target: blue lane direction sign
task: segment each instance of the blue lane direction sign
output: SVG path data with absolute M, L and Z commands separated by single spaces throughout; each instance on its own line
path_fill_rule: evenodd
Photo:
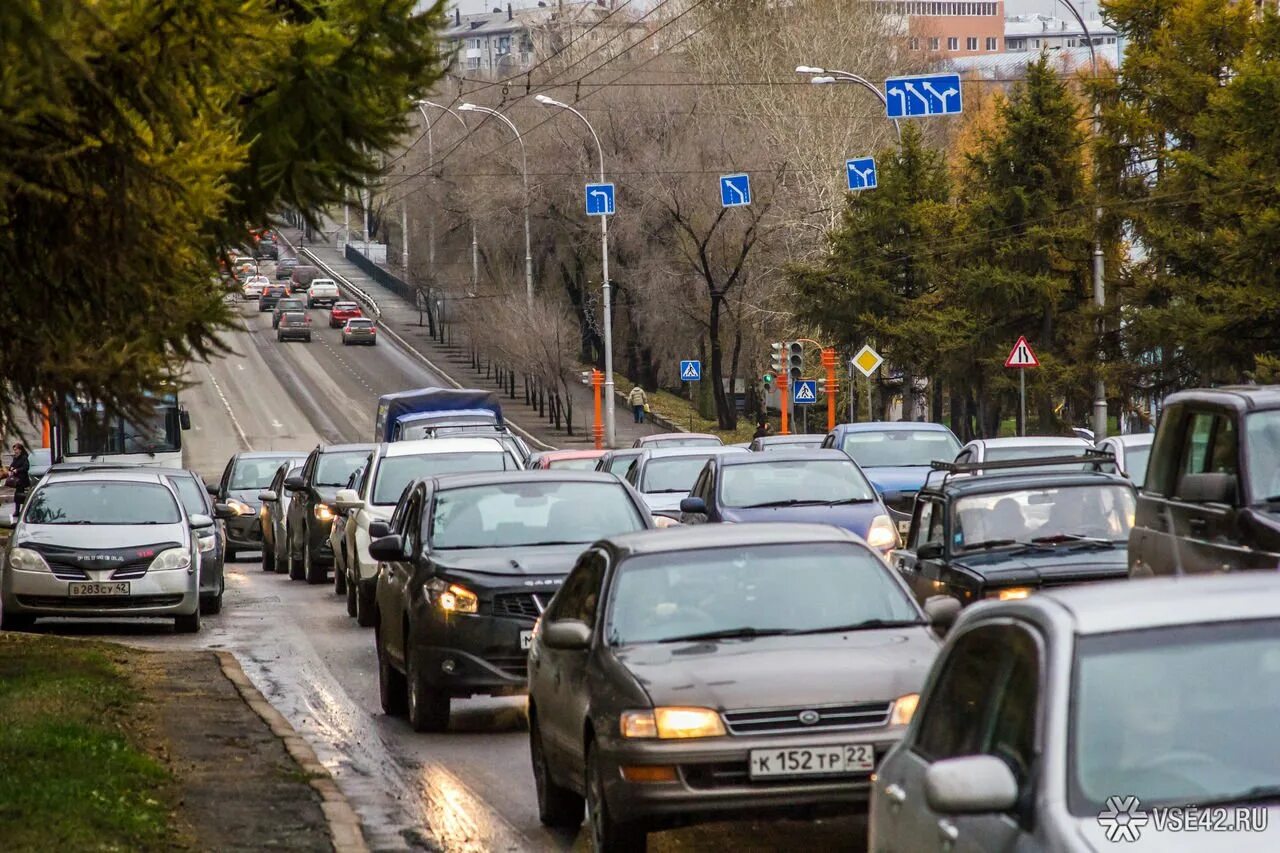
M 590 216 L 613 215 L 615 211 L 615 189 L 613 183 L 588 183 L 585 187 L 585 201 L 586 213 Z
M 680 363 L 680 377 L 682 381 L 700 381 L 701 373 L 701 367 L 700 360 L 682 360 Z
M 885 81 L 885 91 L 887 102 L 887 115 L 890 119 L 958 114 L 962 112 L 961 80 L 959 74 L 934 74 L 892 78 Z
M 751 202 L 751 195 L 749 174 L 744 173 L 725 175 L 720 177 L 720 191 L 722 206 L 727 207 L 748 206 Z
M 874 157 L 866 157 L 846 160 L 846 171 L 849 190 L 856 191 L 876 188 L 877 184 L 876 167 Z
M 816 403 L 817 397 L 817 380 L 802 380 L 796 382 L 792 385 L 793 391 L 793 403 L 797 405 L 807 405 Z

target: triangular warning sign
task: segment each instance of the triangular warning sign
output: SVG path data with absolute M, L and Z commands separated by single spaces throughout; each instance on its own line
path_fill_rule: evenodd
M 687 380 L 697 380 L 700 376 L 697 364 L 694 362 L 686 362 L 682 374 L 682 379 Z
M 1039 366 L 1039 361 L 1024 336 L 1020 336 L 1014 346 L 1005 362 L 1005 368 L 1033 368 Z
M 809 382 L 801 382 L 798 386 L 795 395 L 796 402 L 805 401 L 815 401 L 814 385 Z

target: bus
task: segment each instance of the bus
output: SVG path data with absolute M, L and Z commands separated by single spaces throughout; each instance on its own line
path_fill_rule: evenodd
M 190 413 L 180 405 L 176 393 L 155 395 L 151 411 L 140 420 L 129 420 L 120 416 L 107 417 L 100 406 L 92 408 L 82 401 L 68 401 L 62 412 L 52 415 L 50 425 L 50 443 L 54 462 L 73 463 L 126 463 L 154 467 L 183 468 L 182 432 L 191 427 Z

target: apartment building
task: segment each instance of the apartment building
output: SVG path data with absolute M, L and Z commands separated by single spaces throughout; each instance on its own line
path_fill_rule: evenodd
M 949 58 L 994 53 L 1003 50 L 1004 24 L 1004 0 L 889 0 L 895 14 L 905 19 L 907 46 L 911 51 L 922 51 L 934 56 Z
M 1041 14 L 1031 14 L 1009 17 L 1004 24 L 1004 50 L 1011 52 L 1053 50 L 1090 46 L 1090 40 L 1094 47 L 1117 44 L 1117 32 L 1103 20 L 1086 21 L 1084 29 L 1073 19 L 1063 19 Z

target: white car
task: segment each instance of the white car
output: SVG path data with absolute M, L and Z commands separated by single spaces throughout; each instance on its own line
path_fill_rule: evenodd
M 242 286 L 242 297 L 247 300 L 256 299 L 260 297 L 264 288 L 270 285 L 270 281 L 267 276 L 261 275 L 255 275 L 249 277 Z
M 524 469 L 523 463 L 496 438 L 427 439 L 383 443 L 376 447 L 356 488 L 340 489 L 333 502 L 336 511 L 348 514 L 342 527 L 343 542 L 332 542 L 337 565 L 342 567 L 344 577 L 335 579 L 335 586 L 346 594 L 348 614 L 355 617 L 361 627 L 372 627 L 375 622 L 374 604 L 378 564 L 369 554 L 370 524 L 389 520 L 402 493 L 409 483 L 422 478 L 450 474 Z
M 1155 433 L 1134 433 L 1105 438 L 1097 443 L 1097 449 L 1110 453 L 1116 457 L 1117 466 L 1121 474 L 1127 477 L 1139 488 L 1144 485 L 1148 460 L 1150 456 Z
M 1083 456 L 1086 450 L 1094 446 L 1083 438 L 1055 436 L 1024 436 L 1020 437 L 1004 437 L 972 440 L 963 446 L 955 459 L 955 463 L 1007 462 L 1061 456 Z
M 342 298 L 337 284 L 333 279 L 323 278 L 317 278 L 312 280 L 307 292 L 307 307 L 311 308 L 321 305 L 332 306 Z

